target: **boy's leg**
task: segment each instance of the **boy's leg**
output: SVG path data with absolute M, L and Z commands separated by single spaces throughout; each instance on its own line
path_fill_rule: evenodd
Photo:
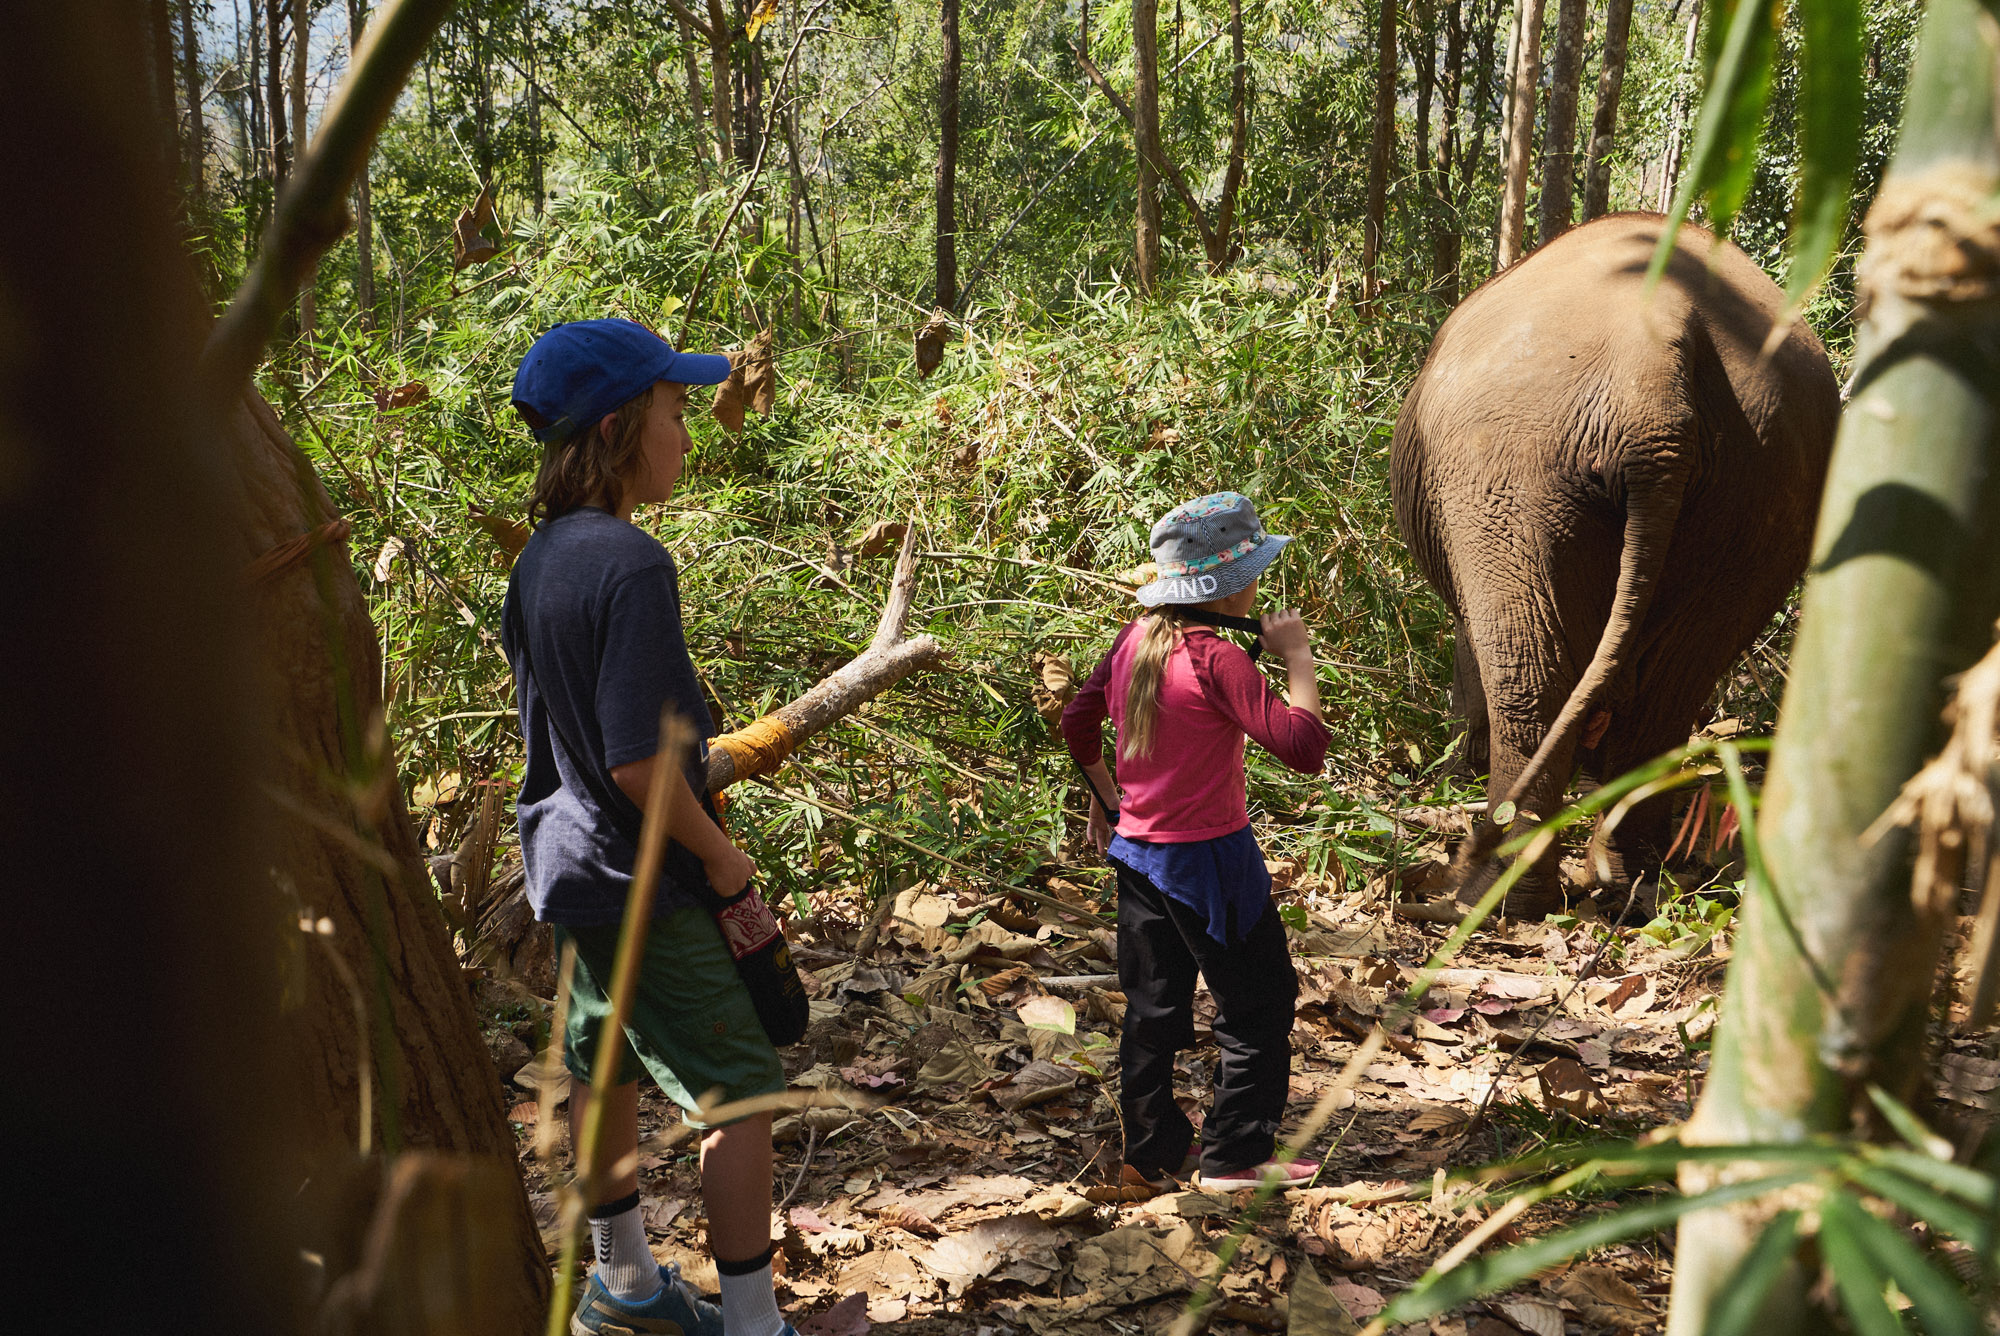
M 1203 1127 L 1202 1174 L 1224 1174 L 1262 1164 L 1272 1157 L 1289 1095 L 1290 1043 L 1298 985 L 1281 921 L 1272 909 L 1232 945 L 1226 946 L 1207 936 L 1201 915 L 1186 909 L 1180 920 L 1217 1007 L 1213 1028 L 1220 1052 L 1211 1113 Z
M 587 1207 L 595 1256 L 595 1270 L 609 1293 L 621 1302 L 643 1303 L 657 1295 L 662 1287 L 659 1268 L 647 1242 L 640 1205 L 636 1167 L 638 1084 L 635 1079 L 614 1087 L 606 1094 L 593 1157 L 597 1180 Z M 572 1149 L 580 1148 L 591 1097 L 589 1086 L 572 1081 L 569 1111 Z M 629 1166 L 615 1176 L 610 1172 L 620 1166 Z
M 1174 1100 L 1173 1083 L 1175 1056 L 1194 1042 L 1192 1000 L 1197 966 L 1169 912 L 1167 899 L 1145 877 L 1116 862 L 1118 884 L 1118 973 L 1127 1001 L 1120 1046 L 1120 1109 L 1124 1127 L 1126 1165 L 1148 1178 L 1179 1170 L 1192 1143 L 1194 1128 Z
M 785 1326 L 776 1304 L 771 1271 L 772 1246 L 771 1223 L 772 1181 L 771 1115 L 766 1113 L 710 1131 L 701 1144 L 700 1166 L 710 1248 L 718 1268 L 725 1324 L 731 1336 L 778 1336 Z

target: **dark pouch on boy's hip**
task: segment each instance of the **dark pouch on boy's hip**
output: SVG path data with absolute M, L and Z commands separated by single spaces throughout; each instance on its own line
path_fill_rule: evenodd
M 735 896 L 724 899 L 711 895 L 703 896 L 737 965 L 738 973 L 753 1002 L 764 1031 L 774 1046 L 783 1047 L 797 1042 L 803 1036 L 810 1018 L 809 1001 L 779 922 L 754 886 L 747 886 Z

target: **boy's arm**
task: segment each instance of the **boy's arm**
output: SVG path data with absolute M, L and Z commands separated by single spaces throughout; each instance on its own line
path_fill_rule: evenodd
M 753 863 L 708 816 L 693 793 L 684 774 L 677 766 L 668 788 L 670 810 L 667 815 L 667 836 L 693 852 L 702 862 L 712 888 L 724 898 L 736 895 L 746 886 L 756 871 Z M 611 768 L 611 775 L 622 791 L 643 811 L 646 807 L 656 756 Z

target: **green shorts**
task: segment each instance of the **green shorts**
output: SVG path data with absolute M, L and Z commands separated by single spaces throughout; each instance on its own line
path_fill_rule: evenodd
M 689 906 L 655 917 L 649 932 L 617 1072 L 618 1083 L 637 1080 L 641 1067 L 686 1114 L 690 1126 L 711 1126 L 698 1115 L 701 1107 L 785 1090 L 785 1073 L 711 914 Z M 620 929 L 616 927 L 556 927 L 553 932 L 559 959 L 565 943 L 573 943 L 576 953 L 564 1041 L 565 1064 L 575 1080 L 588 1084 L 598 1055 L 602 1025 L 612 1012 L 609 994 Z

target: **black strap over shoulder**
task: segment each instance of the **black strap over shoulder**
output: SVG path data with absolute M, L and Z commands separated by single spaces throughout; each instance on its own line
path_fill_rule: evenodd
M 1175 610 L 1183 620 L 1215 628 L 1238 631 L 1261 637 L 1262 629 L 1261 621 L 1256 618 L 1233 616 L 1214 612 L 1188 605 L 1178 605 Z M 1263 648 L 1261 638 L 1256 643 L 1248 647 L 1248 653 L 1253 663 L 1260 658 Z

